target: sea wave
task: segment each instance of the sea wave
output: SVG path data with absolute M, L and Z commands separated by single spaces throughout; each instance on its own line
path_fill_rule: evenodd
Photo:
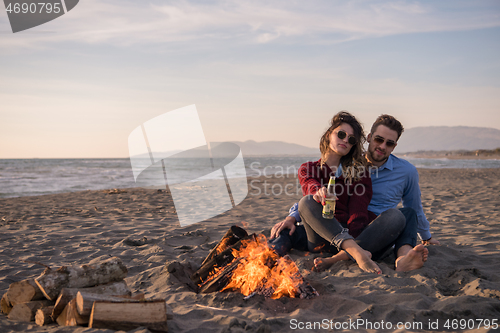
M 129 158 L 121 159 L 6 159 L 0 160 L 0 198 L 28 196 L 49 194 L 87 190 L 100 190 L 116 188 L 126 188 L 139 187 L 135 182 Z M 289 156 L 257 157 L 244 157 L 246 170 L 246 175 L 242 173 L 233 175 L 235 177 L 252 177 L 297 174 L 299 166 L 306 161 L 318 160 L 318 156 Z M 500 160 L 459 160 L 416 158 L 404 158 L 419 168 L 468 168 L 472 169 L 485 168 L 500 168 Z M 168 179 L 172 183 L 181 183 L 187 181 L 196 181 L 196 179 L 190 179 L 189 176 L 196 167 L 196 163 L 189 163 L 181 160 L 177 169 L 183 172 L 176 172 L 176 179 Z

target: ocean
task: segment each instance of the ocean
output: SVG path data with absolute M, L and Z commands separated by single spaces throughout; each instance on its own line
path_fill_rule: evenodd
M 120 158 L 118 159 L 0 159 L 0 198 L 41 195 L 77 191 L 136 187 L 129 158 Z M 244 157 L 247 177 L 267 176 L 297 173 L 301 164 L 307 161 L 317 160 L 317 157 L 305 156 L 277 157 L 252 157 Z M 405 158 L 419 168 L 468 168 L 472 169 L 485 168 L 500 168 L 500 160 L 457 160 L 439 159 Z M 179 166 L 184 170 L 185 175 L 189 174 L 191 168 L 197 167 L 183 161 Z M 169 179 L 169 181 L 180 182 L 180 179 Z M 246 175 L 242 174 L 234 176 L 243 177 Z

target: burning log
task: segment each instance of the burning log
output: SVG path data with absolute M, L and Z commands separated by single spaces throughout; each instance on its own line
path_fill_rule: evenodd
M 221 254 L 225 250 L 235 244 L 239 241 L 248 237 L 248 233 L 242 228 L 235 225 L 233 225 L 227 232 L 219 242 L 210 252 L 201 265 L 203 266 L 210 260 L 217 255 Z
M 237 267 L 242 259 L 243 258 L 236 258 L 228 265 L 227 265 L 219 272 L 211 278 L 206 281 L 200 286 L 200 291 L 198 292 L 205 293 L 210 293 L 222 290 L 229 282 L 231 278 L 233 272 Z
M 53 302 L 45 300 L 43 301 L 31 301 L 29 302 L 16 304 L 9 313 L 8 318 L 12 320 L 27 322 L 33 321 L 35 318 L 36 310 L 53 305 Z
M 251 239 L 255 239 L 256 235 L 252 234 L 246 238 L 238 241 L 220 253 L 208 260 L 205 259 L 205 264 L 200 267 L 191 277 L 191 280 L 197 285 L 199 285 L 206 281 L 211 274 L 214 274 L 217 269 L 224 267 L 233 261 L 235 257 L 234 258 L 232 250 L 238 250 L 242 245 L 243 240 Z
M 50 307 L 42 308 L 37 310 L 35 316 L 35 322 L 38 326 L 42 326 L 47 325 L 53 322 L 52 315 L 51 317 L 54 306 L 48 306 Z
M 36 284 L 33 279 L 22 280 L 24 281 L 15 282 L 11 283 L 7 292 L 9 302 L 13 307 L 17 304 L 25 303 L 30 301 L 41 300 L 45 299 L 44 295 Z
M 276 263 L 277 274 L 280 275 L 284 274 L 286 271 L 289 275 L 289 279 L 294 282 L 294 286 L 287 285 L 286 283 L 279 286 L 282 290 L 285 288 L 289 288 L 288 292 L 293 292 L 292 289 L 295 289 L 296 296 L 300 297 L 302 299 L 309 299 L 319 295 L 317 291 L 303 278 L 298 269 L 294 261 L 287 255 L 283 257 L 279 258 L 277 264 Z M 279 290 L 274 290 L 273 294 L 281 290 L 277 289 Z
M 284 296 L 306 298 L 311 298 L 319 295 L 316 291 L 301 275 L 298 268 L 289 256 L 280 258 L 277 253 L 268 247 L 267 239 L 262 235 L 240 241 L 240 246 L 229 248 L 219 255 L 226 255 L 218 262 L 223 263 L 231 257 L 235 260 L 218 267 L 212 267 L 212 271 L 207 280 L 200 285 L 200 292 L 206 293 L 217 291 L 232 290 L 239 291 L 246 296 L 258 294 L 273 298 L 278 298 Z M 212 260 L 207 263 L 217 260 L 219 256 L 215 256 Z M 223 253 L 230 250 L 232 255 Z
M 6 292 L 2 297 L 0 301 L 0 311 L 6 315 L 8 315 L 12 309 L 12 307 L 8 298 L 8 296 Z
M 161 300 L 155 301 L 131 302 L 122 302 L 120 303 L 104 301 L 96 301 L 93 306 L 90 318 L 89 328 L 109 328 L 115 330 L 121 330 L 128 331 L 138 327 L 143 326 L 152 331 L 163 332 L 167 332 L 167 310 L 165 301 Z
M 114 257 L 94 265 L 70 266 L 63 266 L 56 270 L 47 268 L 39 277 L 34 280 L 47 299 L 51 300 L 55 300 L 64 287 L 75 288 L 91 287 L 97 285 L 121 280 L 127 276 L 127 269 L 123 264 L 119 258 Z

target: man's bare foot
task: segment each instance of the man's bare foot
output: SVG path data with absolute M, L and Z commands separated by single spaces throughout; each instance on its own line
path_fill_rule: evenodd
M 405 255 L 397 258 L 395 263 L 396 267 L 395 271 L 405 272 L 417 269 L 422 267 L 427 260 L 428 256 L 428 249 L 421 244 L 419 244 L 412 249 Z
M 331 257 L 327 258 L 315 258 L 314 261 L 314 265 L 313 270 L 316 271 L 322 271 L 327 269 L 337 262 L 340 261 L 346 261 L 350 259 L 349 255 L 344 251 L 342 251 L 337 254 Z M 371 252 L 367 251 L 365 251 L 366 254 L 370 259 L 372 256 Z

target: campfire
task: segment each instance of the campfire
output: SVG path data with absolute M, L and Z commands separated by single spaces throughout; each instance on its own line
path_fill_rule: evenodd
M 221 291 L 237 291 L 249 298 L 257 294 L 276 299 L 282 297 L 290 297 L 311 298 L 318 295 L 317 291 L 302 277 L 297 266 L 289 256 L 279 257 L 277 253 L 268 247 L 266 237 L 262 235 L 248 235 L 244 229 L 233 225 L 226 234 L 203 262 L 201 267 L 191 278 L 199 288 L 199 292 L 206 293 Z

